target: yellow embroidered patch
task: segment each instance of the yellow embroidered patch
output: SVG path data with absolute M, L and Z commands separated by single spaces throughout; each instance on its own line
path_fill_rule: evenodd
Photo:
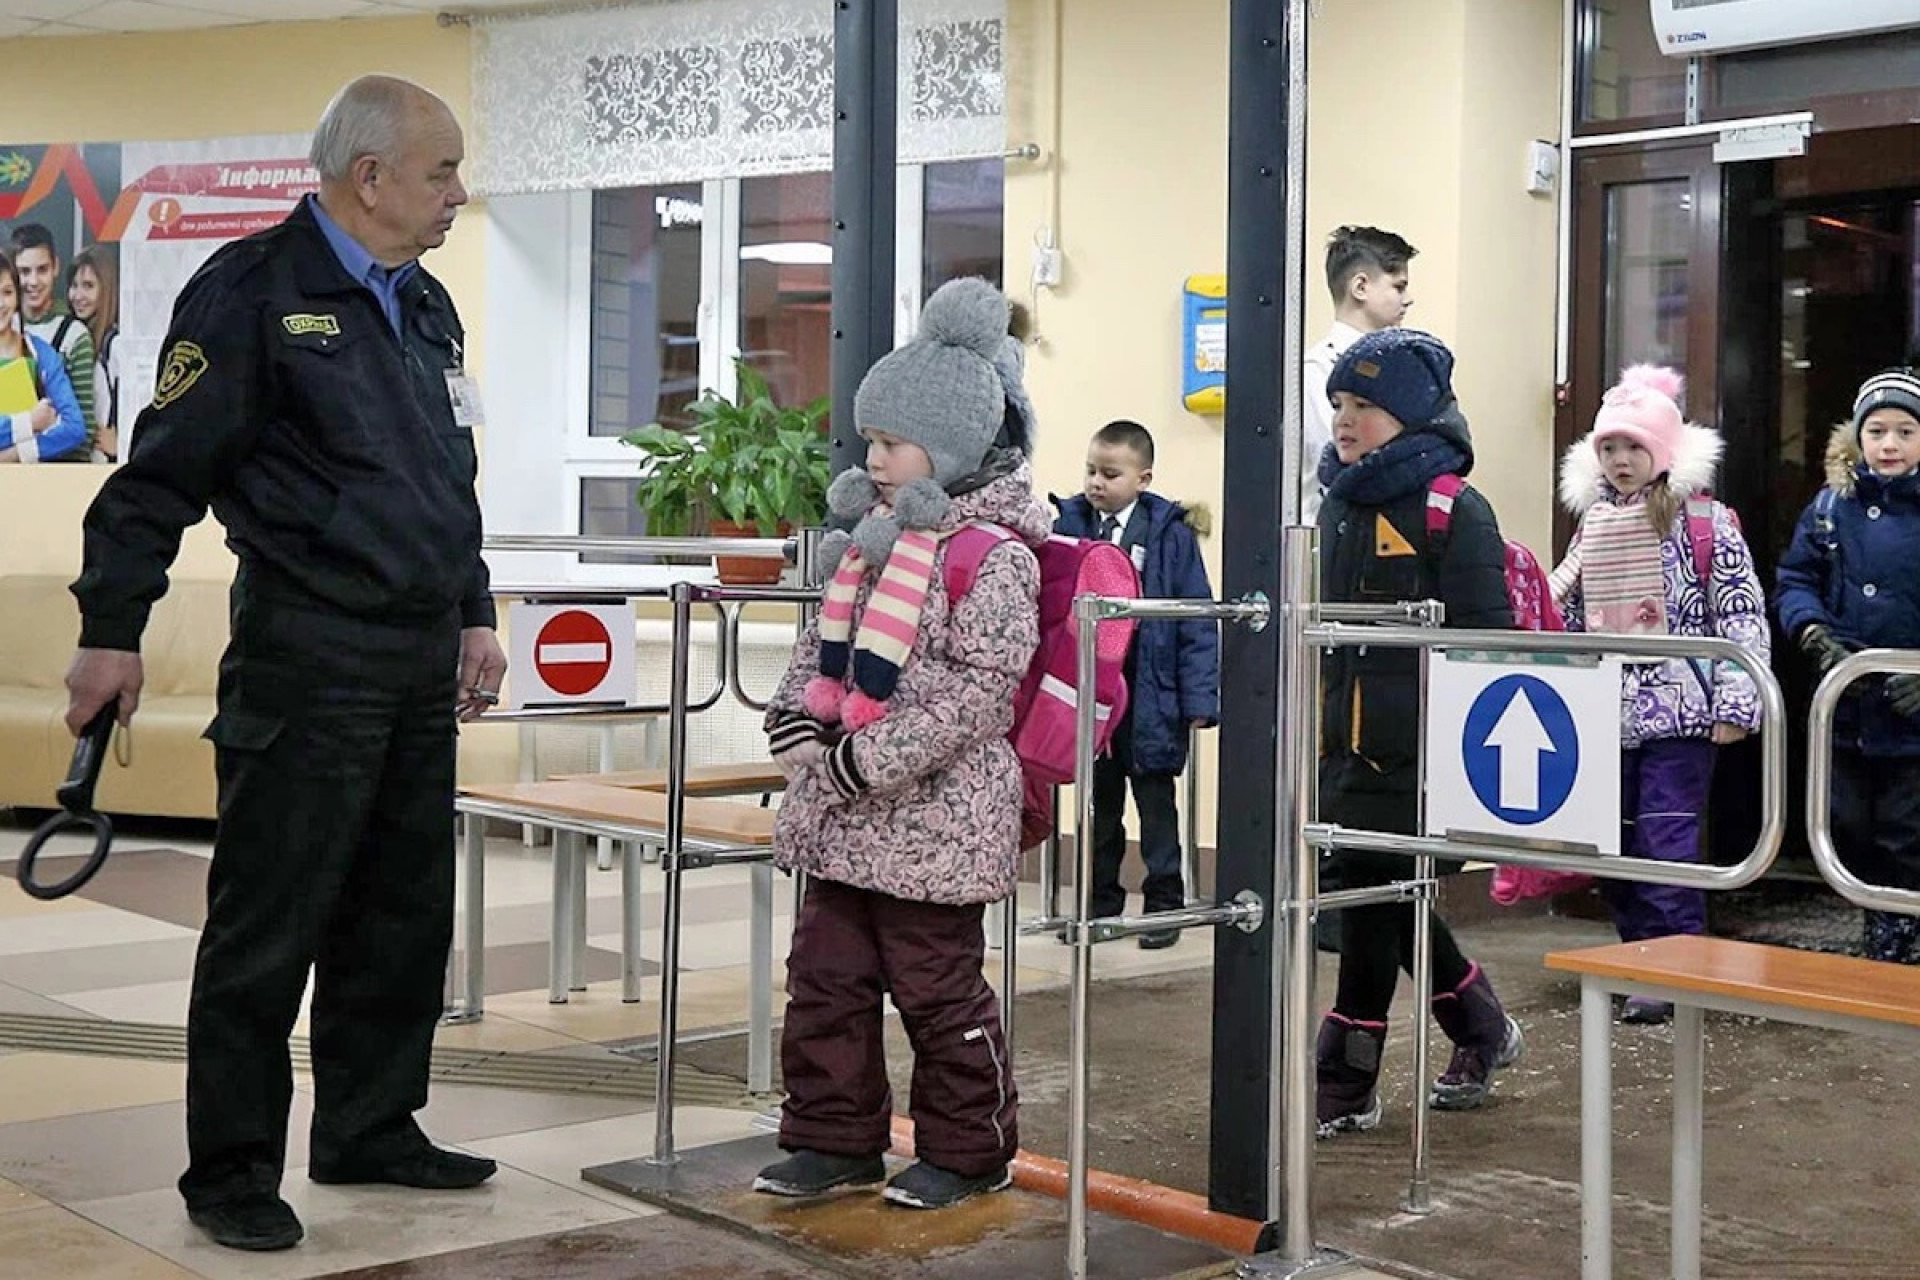
M 166 355 L 151 402 L 154 408 L 163 409 L 186 393 L 210 367 L 203 350 L 194 342 L 181 340 L 176 342 Z
M 342 331 L 336 316 L 317 314 L 289 314 L 283 318 L 283 326 L 289 334 L 296 336 L 311 333 L 319 333 L 338 336 Z
M 1376 514 L 1376 558 L 1391 558 L 1417 555 L 1417 551 L 1410 543 L 1394 526 L 1384 514 Z

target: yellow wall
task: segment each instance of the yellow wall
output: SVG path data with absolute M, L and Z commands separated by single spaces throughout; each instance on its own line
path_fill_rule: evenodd
M 1457 323 L 1453 333 L 1459 358 L 1456 389 L 1473 425 L 1478 457 L 1473 481 L 1490 497 L 1508 537 L 1518 538 L 1551 564 L 1557 201 L 1524 191 L 1527 146 L 1531 140 L 1558 138 L 1560 105 L 1558 68 L 1564 22 L 1560 0 L 1467 0 L 1459 127 L 1464 145 L 1458 182 L 1461 234 L 1448 250 L 1458 263 Z
M 349 79 L 368 72 L 389 72 L 415 80 L 443 96 L 464 123 L 471 99 L 468 27 L 439 27 L 432 16 L 418 18 L 273 24 L 175 33 L 0 40 L 0 57 L 9 66 L 6 136 L 23 141 L 117 141 L 203 138 L 310 131 L 332 94 Z M 0 467 L 0 573 L 78 571 L 79 520 L 107 469 L 101 466 Z M 450 287 L 472 335 L 476 368 L 484 365 L 480 328 L 482 275 L 480 209 L 471 205 L 429 266 Z M 211 519 L 189 532 L 177 570 L 187 576 L 225 576 L 232 565 Z
M 1181 287 L 1185 275 L 1225 270 L 1227 0 L 1008 0 L 1008 145 L 1037 142 L 1048 155 L 1039 163 L 1008 162 L 1005 258 L 1010 293 L 1032 302 L 1039 339 L 1030 351 L 1028 381 L 1042 425 L 1035 470 L 1045 488 L 1076 490 L 1087 435 L 1112 416 L 1136 417 L 1156 433 L 1156 491 L 1220 509 L 1222 420 L 1190 414 L 1180 405 Z M 1307 338 L 1317 341 L 1332 317 L 1319 266 L 1325 233 L 1343 222 L 1375 223 L 1404 233 L 1421 251 L 1413 267 L 1414 324 L 1437 332 L 1458 354 L 1457 389 L 1474 430 L 1479 462 L 1474 475 L 1511 533 L 1543 551 L 1549 549 L 1555 204 L 1522 189 L 1527 140 L 1557 137 L 1562 0 L 1345 0 L 1312 6 L 1309 44 Z M 1034 291 L 1027 286 L 1035 235 L 1051 233 L 1065 257 L 1061 287 Z M 1211 840 L 1213 735 L 1203 750 L 1202 840 Z M 1237 531 L 1218 527 L 1205 552 L 1217 589 L 1221 542 Z

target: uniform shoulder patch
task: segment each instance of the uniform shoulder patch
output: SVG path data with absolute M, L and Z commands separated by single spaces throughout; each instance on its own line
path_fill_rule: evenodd
M 154 408 L 163 409 L 186 393 L 209 368 L 209 362 L 200 346 L 192 341 L 178 340 L 166 353 L 151 402 Z
M 297 336 L 312 333 L 317 333 L 336 336 L 342 332 L 337 316 L 329 314 L 287 314 L 282 320 L 283 327 L 291 335 Z

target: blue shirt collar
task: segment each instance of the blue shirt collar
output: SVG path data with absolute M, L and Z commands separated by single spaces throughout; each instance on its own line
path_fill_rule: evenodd
M 398 290 L 418 269 L 417 259 L 391 269 L 382 266 L 369 251 L 328 215 L 315 195 L 309 194 L 305 199 L 316 222 L 340 263 L 350 277 L 373 293 L 397 332 L 399 328 Z

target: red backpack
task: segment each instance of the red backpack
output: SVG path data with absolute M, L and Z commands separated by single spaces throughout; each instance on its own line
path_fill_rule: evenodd
M 1051 832 L 1052 820 L 1048 790 L 1073 781 L 1077 722 L 1077 628 L 1072 601 L 1081 594 L 1137 599 L 1140 580 L 1127 553 L 1109 541 L 1055 535 L 1036 551 L 1040 570 L 1039 643 L 1015 699 L 1013 724 L 1008 736 L 1021 762 L 1025 785 L 1021 847 L 1030 847 Z M 1095 689 L 1095 754 L 1104 753 L 1129 703 L 1123 666 L 1135 627 L 1133 619 L 1109 619 L 1097 625 Z M 970 589 L 987 554 L 1001 542 L 1016 538 L 1012 531 L 995 524 L 974 523 L 949 537 L 943 569 L 950 602 L 957 603 Z
M 1516 629 L 1559 632 L 1565 629 L 1559 609 L 1552 601 L 1547 575 L 1537 558 L 1520 542 L 1504 540 L 1504 566 L 1506 590 Z M 1426 506 L 1426 528 L 1429 544 L 1438 552 L 1449 534 L 1452 509 L 1466 482 L 1459 476 L 1450 474 L 1434 478 L 1429 488 Z

